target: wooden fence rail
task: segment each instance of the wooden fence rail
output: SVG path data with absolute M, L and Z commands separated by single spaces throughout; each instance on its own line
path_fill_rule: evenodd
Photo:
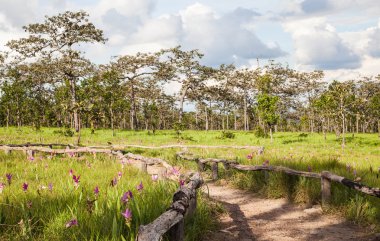
M 173 200 L 172 204 L 167 211 L 160 215 L 159 217 L 149 224 L 140 226 L 138 234 L 137 241 L 156 241 L 160 240 L 162 236 L 166 233 L 168 233 L 169 239 L 171 241 L 184 241 L 184 219 L 185 215 L 192 215 L 196 208 L 197 193 L 197 189 L 203 184 L 203 180 L 199 173 L 195 173 L 190 179 L 190 181 L 185 185 L 180 187 L 178 191 L 173 195 Z
M 147 172 L 149 174 L 154 174 L 158 175 L 158 178 L 166 178 L 175 179 L 176 177 L 172 175 L 169 175 L 173 169 L 173 167 L 165 161 L 161 159 L 157 158 L 152 158 L 134 154 L 130 153 L 123 154 L 121 151 L 117 151 L 110 149 L 98 149 L 86 147 L 81 147 L 74 149 L 67 148 L 65 149 L 52 149 L 47 147 L 43 147 L 46 145 L 33 146 L 25 145 L 27 146 L 17 145 L 0 145 L 0 150 L 3 150 L 6 154 L 10 154 L 13 151 L 23 151 L 27 157 L 34 157 L 37 152 L 39 152 L 53 155 L 62 154 L 66 154 L 72 156 L 78 154 L 82 154 L 86 153 L 93 154 L 94 156 L 98 153 L 108 154 L 116 157 L 117 159 L 126 164 L 129 164 L 139 169 L 143 172 Z
M 218 164 L 222 163 L 226 169 L 232 168 L 237 170 L 248 171 L 269 171 L 282 172 L 287 174 L 312 178 L 316 178 L 321 180 L 321 187 L 322 205 L 328 204 L 331 199 L 331 182 L 337 182 L 342 184 L 345 186 L 371 196 L 374 196 L 380 198 L 380 188 L 373 188 L 338 175 L 325 171 L 321 173 L 308 172 L 295 170 L 285 167 L 280 166 L 260 165 L 255 166 L 251 165 L 243 165 L 233 161 L 229 161 L 224 159 L 220 159 L 208 158 L 204 159 L 197 157 L 192 156 L 188 156 L 183 152 L 179 152 L 181 153 L 177 153 L 177 157 L 185 160 L 189 160 L 196 161 L 198 165 L 200 171 L 203 171 L 205 167 L 205 164 L 210 164 L 211 169 L 212 173 L 212 179 L 215 180 L 218 178 Z

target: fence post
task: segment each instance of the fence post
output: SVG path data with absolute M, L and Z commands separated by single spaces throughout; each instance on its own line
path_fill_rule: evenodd
M 190 199 L 189 203 L 189 207 L 188 207 L 186 215 L 188 216 L 192 216 L 196 210 L 197 206 L 197 192 L 195 189 L 194 197 Z
M 200 172 L 205 170 L 205 164 L 199 159 L 197 159 L 198 163 L 198 168 Z
M 171 227 L 168 232 L 169 240 L 170 241 L 184 241 L 184 218 L 182 218 L 181 221 L 180 221 Z
M 322 171 L 321 176 L 321 188 L 322 202 L 322 206 L 324 206 L 326 205 L 330 202 L 331 198 L 331 182 L 329 178 L 328 177 L 329 172 L 327 171 Z
M 4 151 L 6 155 L 9 155 L 11 152 L 12 151 L 8 148 L 5 148 Z
M 213 180 L 217 180 L 218 178 L 218 162 L 214 162 L 211 164 L 212 174 L 212 178 Z
M 225 170 L 229 170 L 230 168 L 230 167 L 229 163 L 225 162 L 222 162 L 225 169 Z
M 143 161 L 141 161 L 140 164 L 140 168 L 139 168 L 142 172 L 146 173 L 147 171 L 147 163 Z

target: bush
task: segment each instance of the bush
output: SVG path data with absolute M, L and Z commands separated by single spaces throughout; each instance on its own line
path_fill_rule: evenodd
M 74 136 L 74 131 L 69 128 L 65 128 L 65 130 L 54 130 L 53 132 L 54 134 L 58 134 L 68 137 L 70 137 Z
M 224 131 L 220 134 L 222 135 L 218 138 L 223 139 L 233 139 L 235 138 L 235 134 L 232 132 L 228 131 Z
M 269 136 L 262 127 L 258 126 L 260 127 L 256 127 L 254 131 L 254 135 L 258 138 L 268 138 Z

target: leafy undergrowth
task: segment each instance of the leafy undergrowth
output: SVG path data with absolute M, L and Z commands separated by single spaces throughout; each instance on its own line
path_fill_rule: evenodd
M 171 203 L 173 194 L 177 189 L 179 184 L 175 182 L 162 180 L 154 181 L 152 177 L 104 155 L 75 157 L 44 157 L 26 158 L 23 154 L 15 152 L 7 156 L 0 153 L 0 240 L 135 240 L 139 225 L 150 223 L 167 209 Z M 213 227 L 213 212 L 211 203 L 199 195 L 198 202 L 199 208 L 194 216 L 186 221 L 187 226 L 186 232 L 186 240 L 199 240 L 201 234 Z

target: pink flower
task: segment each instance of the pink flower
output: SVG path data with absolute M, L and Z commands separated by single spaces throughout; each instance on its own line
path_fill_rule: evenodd
M 99 193 L 99 189 L 97 185 L 94 190 L 94 195 L 97 197 Z
M 73 227 L 74 226 L 78 226 L 78 222 L 77 219 L 73 219 L 69 221 L 68 221 L 65 226 L 67 228 Z
M 6 176 L 8 183 L 8 185 L 10 185 L 12 180 L 12 174 L 11 173 L 7 173 Z
M 125 192 L 121 198 L 121 202 L 125 204 L 126 203 L 131 199 L 133 198 L 133 195 L 131 191 L 130 190 L 127 192 Z
M 73 172 L 74 173 L 72 169 L 70 169 L 69 174 L 71 176 L 73 176 Z
M 139 192 L 143 190 L 144 187 L 143 186 L 142 180 L 139 185 L 136 187 Z
M 36 159 L 32 156 L 30 156 L 29 155 L 28 160 L 32 162 L 33 161 Z
M 125 159 L 122 159 L 121 161 L 122 169 L 124 169 L 124 168 L 126 164 L 126 163 Z
M 74 186 L 77 188 L 79 187 L 79 184 L 80 180 L 79 182 L 80 176 L 81 175 L 75 176 L 77 175 L 73 175 Z
M 180 179 L 179 182 L 180 187 L 183 187 L 185 184 L 185 180 Z
M 253 154 L 251 153 L 247 155 L 247 159 L 252 159 L 253 158 Z
M 126 222 L 130 222 L 132 218 L 132 214 L 131 209 L 130 211 L 127 207 L 125 211 L 121 213 L 125 219 Z
M 123 175 L 121 171 L 119 171 L 118 174 L 118 180 L 120 180 L 122 176 Z
M 158 180 L 158 175 L 157 174 L 153 174 L 152 177 L 152 181 L 155 182 Z
M 113 187 L 117 185 L 118 181 L 116 177 L 114 177 L 111 181 L 111 186 Z
M 172 174 L 176 176 L 179 176 L 180 174 L 179 169 L 176 169 L 174 166 L 171 171 Z
M 24 192 L 26 192 L 28 189 L 28 183 L 24 182 L 22 186 Z

